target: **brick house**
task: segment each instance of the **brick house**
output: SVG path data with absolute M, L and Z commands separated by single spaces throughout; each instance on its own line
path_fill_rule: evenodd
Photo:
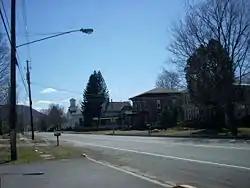
M 240 83 L 235 83 L 234 86 L 236 91 L 235 96 L 235 101 L 234 99 L 235 105 L 235 114 L 237 118 L 241 118 L 242 117 L 250 114 L 250 84 L 244 83 L 238 84 Z
M 132 108 L 130 102 L 126 101 L 122 102 L 114 102 L 111 100 L 110 102 L 103 104 L 102 114 L 101 115 L 100 122 L 100 126 L 109 127 L 114 127 L 118 128 L 127 127 L 130 123 L 129 115 L 131 114 Z M 95 121 L 98 121 L 98 118 L 94 118 Z
M 146 122 L 151 123 L 155 123 L 159 122 L 162 113 L 165 108 L 169 106 L 173 106 L 180 107 L 180 113 L 178 113 L 178 121 L 191 119 L 198 115 L 199 112 L 197 108 L 190 102 L 190 98 L 186 90 L 181 91 L 171 90 L 163 88 L 156 88 L 154 89 L 153 89 L 138 95 L 130 98 L 130 99 L 133 103 L 133 126 L 135 126 L 141 124 L 145 124 Z
M 178 115 L 178 121 L 186 121 L 194 119 L 199 117 L 200 111 L 198 107 L 191 101 L 190 96 L 187 90 L 178 91 L 174 90 L 171 90 L 163 88 L 156 88 L 151 90 L 150 90 L 130 98 L 133 103 L 132 113 L 129 115 L 132 116 L 131 124 L 135 127 L 141 123 L 140 127 L 146 125 L 146 123 L 158 123 L 162 113 L 164 109 L 168 106 L 175 105 L 181 107 L 181 111 Z M 250 114 L 250 84 L 239 84 L 235 83 L 234 85 L 236 92 L 234 97 L 235 109 L 235 113 L 236 117 L 241 117 Z M 241 90 L 238 88 L 241 87 Z

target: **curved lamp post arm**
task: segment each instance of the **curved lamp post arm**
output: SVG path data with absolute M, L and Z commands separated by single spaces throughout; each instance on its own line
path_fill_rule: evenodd
M 45 40 L 57 37 L 62 35 L 69 34 L 75 32 L 81 32 L 87 34 L 91 34 L 93 31 L 93 29 L 86 29 L 80 28 L 82 29 L 67 31 L 68 32 L 63 32 L 58 34 L 46 37 L 36 40 L 29 42 L 19 45 L 16 46 L 16 48 L 18 48 L 26 45 L 31 44 Z

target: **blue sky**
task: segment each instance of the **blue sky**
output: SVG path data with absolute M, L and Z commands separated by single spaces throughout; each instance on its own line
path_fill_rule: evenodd
M 169 59 L 170 55 L 166 49 L 171 39 L 171 32 L 169 31 L 172 24 L 179 21 L 183 15 L 185 0 L 142 0 L 138 1 L 130 0 L 49 0 L 25 0 L 26 6 L 29 40 L 38 39 L 45 36 L 37 34 L 58 32 L 81 28 L 93 28 L 95 32 L 91 35 L 86 35 L 79 33 L 75 33 L 63 36 L 35 44 L 29 45 L 30 51 L 29 55 L 27 46 L 18 49 L 18 53 L 20 57 L 22 68 L 24 70 L 26 59 L 31 60 L 31 78 L 33 83 L 32 88 L 33 101 L 35 109 L 46 108 L 51 101 L 68 107 L 68 99 L 74 97 L 78 101 L 82 99 L 82 94 L 89 76 L 95 70 L 100 70 L 104 77 L 109 90 L 111 98 L 116 101 L 126 100 L 133 95 L 140 93 L 153 88 L 155 84 L 155 80 L 162 67 L 170 68 L 165 62 Z M 17 0 L 17 45 L 26 42 L 25 31 L 25 25 L 23 19 L 23 11 L 22 4 L 23 0 Z M 20 103 L 26 103 L 27 98 L 20 78 L 18 78 L 18 98 Z M 8 14 L 10 10 L 9 0 L 3 0 Z M 59 91 L 58 88 L 69 90 L 74 92 Z

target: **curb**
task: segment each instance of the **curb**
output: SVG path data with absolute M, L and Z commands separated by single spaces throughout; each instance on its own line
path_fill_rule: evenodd
M 225 137 L 223 136 L 206 136 L 208 135 L 200 136 L 190 136 L 174 135 L 148 135 L 132 134 L 101 134 L 103 135 L 107 135 L 111 136 L 109 135 L 116 136 L 130 136 L 147 137 L 158 137 L 175 138 L 195 138 L 212 139 L 222 139 L 229 140 L 233 139 L 240 140 L 250 140 L 250 137 L 245 138 L 241 137 L 238 137 L 236 138 L 232 136 Z M 90 134 L 88 133 L 80 133 L 83 134 Z M 95 135 L 99 135 L 97 134 L 92 134 Z
M 97 134 L 86 132 L 68 132 L 68 134 L 78 134 L 95 135 L 100 135 L 117 136 L 129 136 L 146 137 L 158 137 L 175 138 L 192 138 L 215 139 L 232 140 L 230 139 L 241 140 L 246 140 L 244 141 L 250 140 L 250 138 L 249 136 L 245 137 L 244 136 L 240 136 L 236 138 L 232 136 L 216 136 L 202 135 L 204 136 L 198 135 L 191 135 L 187 136 L 183 135 L 150 135 L 132 134 L 114 134 L 110 133 L 104 134 Z M 65 133 L 67 133 L 66 131 Z
M 86 155 L 88 154 L 82 153 L 82 157 L 83 157 L 91 161 L 108 167 L 131 175 L 144 180 L 149 182 L 152 183 L 159 185 L 163 187 L 170 188 L 196 188 L 196 187 L 188 185 L 174 185 L 173 183 L 167 182 L 163 183 L 159 181 L 154 178 L 144 175 L 139 174 L 132 171 L 130 171 L 112 164 L 105 162 L 94 159 L 91 158 Z

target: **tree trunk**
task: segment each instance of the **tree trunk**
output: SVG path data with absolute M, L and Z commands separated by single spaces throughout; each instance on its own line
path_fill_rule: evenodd
M 235 124 L 234 117 L 234 105 L 232 103 L 228 103 L 226 106 L 225 113 L 225 120 L 226 124 L 230 131 L 232 135 L 232 136 L 237 137 L 237 133 L 238 133 L 237 129 L 237 125 Z

